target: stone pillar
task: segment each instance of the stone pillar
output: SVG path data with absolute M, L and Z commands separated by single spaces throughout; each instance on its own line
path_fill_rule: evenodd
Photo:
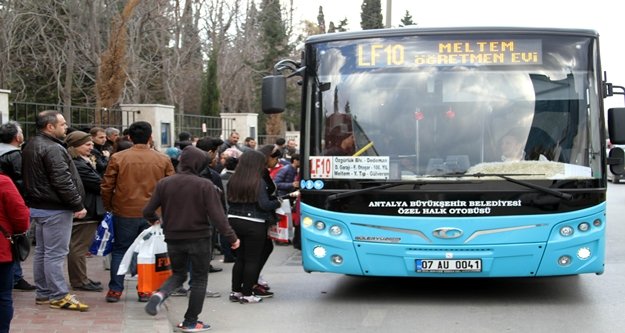
M 225 141 L 229 136 L 231 131 L 239 132 L 240 138 L 239 144 L 243 144 L 245 137 L 253 137 L 255 141 L 258 141 L 258 113 L 221 113 L 220 116 L 222 120 L 222 134 L 221 139 Z
M 152 126 L 154 144 L 156 149 L 162 151 L 165 149 L 174 145 L 174 129 L 175 127 L 174 106 L 155 104 L 122 104 L 120 106 L 122 110 L 129 111 L 139 111 L 135 116 L 135 121 L 144 121 L 149 122 Z M 123 124 L 123 128 L 128 126 L 131 124 Z
M 7 123 L 9 120 L 9 98 L 10 90 L 6 90 L 0 89 L 0 123 Z

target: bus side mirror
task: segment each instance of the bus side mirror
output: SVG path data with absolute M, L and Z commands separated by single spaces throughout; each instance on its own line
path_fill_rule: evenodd
M 608 111 L 608 131 L 611 144 L 625 144 L 625 108 L 609 108 Z
M 275 114 L 284 112 L 286 105 L 286 77 L 282 75 L 265 76 L 262 81 L 262 109 L 265 114 Z
M 623 175 L 625 172 L 625 152 L 620 147 L 616 147 L 609 150 L 608 161 L 608 166 L 613 175 Z

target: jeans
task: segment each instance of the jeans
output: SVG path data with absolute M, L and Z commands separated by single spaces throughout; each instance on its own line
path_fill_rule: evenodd
M 205 238 L 203 239 L 182 240 L 168 241 L 168 254 L 170 259 L 173 274 L 162 285 L 159 290 L 166 298 L 172 291 L 181 287 L 186 280 L 190 263 L 191 268 L 190 291 L 187 310 L 184 316 L 184 324 L 192 324 L 196 322 L 200 313 L 202 312 L 206 291 L 210 260 L 210 250 L 211 242 Z
M 13 263 L 9 262 L 10 263 L 0 263 L 0 333 L 8 333 L 10 328 L 10 323 L 12 319 L 14 311 L 12 298 L 13 280 Z
M 51 300 L 57 300 L 62 298 L 69 293 L 68 285 L 64 277 L 64 267 L 65 259 L 69 251 L 69 244 L 72 226 L 73 212 L 69 211 L 59 211 L 59 213 L 54 215 L 43 217 L 31 217 L 31 223 L 37 224 L 35 237 L 36 243 L 33 261 L 33 271 L 37 298 L 47 298 Z
M 110 270 L 110 281 L 108 286 L 110 290 L 120 292 L 124 291 L 124 275 L 117 275 L 120 264 L 125 253 L 141 232 L 150 226 L 144 218 L 126 218 L 114 215 L 113 218 L 115 240 L 112 246 Z
M 22 279 L 23 279 L 23 272 L 21 266 L 21 262 L 19 261 L 14 261 L 13 264 L 13 279 L 14 285 L 18 281 Z
M 248 296 L 252 295 L 253 286 L 257 283 L 260 272 L 269 255 L 265 249 L 267 241 L 267 229 L 265 223 L 257 222 L 234 218 L 230 218 L 229 221 L 240 241 L 240 247 L 235 250 L 236 259 L 233 267 L 232 276 L 232 291 L 237 292 L 242 292 L 243 296 Z

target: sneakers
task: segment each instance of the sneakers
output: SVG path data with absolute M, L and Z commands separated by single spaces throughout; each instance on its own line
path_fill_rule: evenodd
M 221 296 L 220 292 L 207 290 L 206 289 L 206 293 L 205 297 L 208 298 L 217 298 L 221 297 Z
M 50 300 L 50 308 L 57 309 L 73 310 L 78 311 L 84 312 L 89 310 L 89 306 L 78 301 L 75 295 L 67 294 L 65 297 L 59 300 Z
M 145 311 L 150 315 L 155 316 L 158 312 L 160 308 L 160 306 L 163 301 L 163 295 L 159 292 L 155 292 L 149 299 L 145 307 Z
M 262 286 L 260 285 L 255 285 L 252 290 L 253 294 L 256 296 L 263 298 L 273 297 L 274 293 L 269 291 Z
M 192 324 L 181 323 L 177 325 L 177 329 L 182 332 L 202 332 L 210 330 L 210 325 L 206 324 L 205 324 L 201 321 L 197 321 L 196 323 Z
M 111 290 L 109 290 L 105 298 L 107 302 L 112 303 L 118 302 L 120 299 L 122 295 L 122 292 L 115 291 Z
M 263 299 L 257 296 L 253 295 L 249 296 L 242 296 L 239 298 L 239 302 L 242 304 L 251 303 L 259 303 L 263 301 Z
M 221 272 L 223 269 L 219 267 L 215 267 L 211 265 L 209 267 L 209 273 L 212 273 Z
M 259 276 L 257 283 L 257 284 L 263 286 L 265 290 L 269 290 L 271 289 L 267 281 L 262 278 L 262 276 Z
M 37 288 L 36 287 L 27 282 L 25 279 L 21 278 L 20 280 L 16 281 L 13 287 L 13 289 L 21 291 L 33 291 Z
M 240 292 L 233 292 L 235 291 L 231 292 L 229 296 L 229 300 L 232 302 L 240 302 L 240 298 L 242 297 L 242 293 Z
M 139 292 L 138 293 L 138 302 L 148 302 L 152 294 L 153 293 Z
M 169 296 L 187 296 L 188 294 L 188 290 L 183 287 L 179 287 L 181 288 L 176 289 L 169 294 Z

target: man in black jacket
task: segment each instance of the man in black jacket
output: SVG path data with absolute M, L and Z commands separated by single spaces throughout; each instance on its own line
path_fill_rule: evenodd
M 36 246 L 34 256 L 33 269 L 36 287 L 36 304 L 49 304 L 50 308 L 83 311 L 87 311 L 89 307 L 77 300 L 75 296 L 70 294 L 67 282 L 64 277 L 64 261 L 68 253 L 73 218 L 82 218 L 87 214 L 83 204 L 84 188 L 74 163 L 61 140 L 66 136 L 67 124 L 62 114 L 51 109 L 38 114 L 36 118 L 37 135 L 28 142 L 23 151 L 22 173 L 27 205 L 30 207 L 31 223 L 36 224 Z
M 18 123 L 12 121 L 7 123 L 0 125 L 0 172 L 9 176 L 22 196 L 24 196 L 22 182 L 22 176 L 21 171 L 22 159 L 20 147 L 24 140 L 23 132 Z M 14 280 L 14 284 L 13 288 L 17 290 L 28 291 L 34 291 L 36 288 L 24 279 L 20 261 L 14 261 L 13 268 Z

